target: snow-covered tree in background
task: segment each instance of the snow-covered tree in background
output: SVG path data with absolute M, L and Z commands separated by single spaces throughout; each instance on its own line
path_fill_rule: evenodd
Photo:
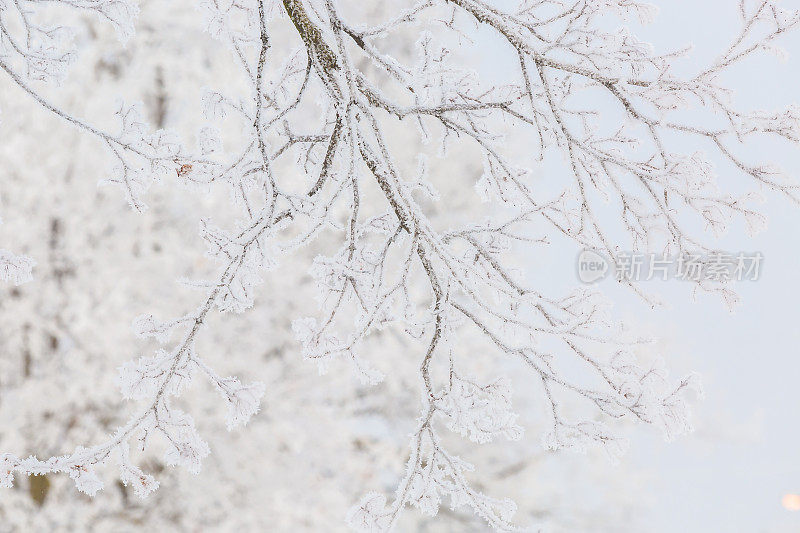
M 357 406 L 370 386 L 385 387 L 379 398 L 406 399 L 404 371 L 416 378 L 419 417 L 407 450 L 406 469 L 392 498 L 370 491 L 346 513 L 349 526 L 367 531 L 392 529 L 406 504 L 435 516 L 445 495 L 451 508 L 466 507 L 497 529 L 512 529 L 515 503 L 483 494 L 480 471 L 455 454 L 450 432 L 482 445 L 497 438 L 517 441 L 523 434 L 512 404 L 511 380 L 493 363 L 500 354 L 526 368 L 526 382 L 547 406 L 545 446 L 583 450 L 597 445 L 614 458 L 627 446 L 608 421 L 625 417 L 659 427 L 669 439 L 690 429 L 684 393 L 695 384 L 692 376 L 671 381 L 659 362 L 643 363 L 635 351 L 640 342 L 608 317 L 601 295 L 585 288 L 563 296 L 527 284 L 513 262 L 522 250 L 548 244 L 541 232 L 550 231 L 614 258 L 619 250 L 693 254 L 715 251 L 687 228 L 700 223 L 716 233 L 740 215 L 754 232 L 763 226 L 763 217 L 750 206 L 755 194 L 734 195 L 718 185 L 710 163 L 702 152 L 682 153 L 686 137 L 707 145 L 758 186 L 797 199 L 797 189 L 774 165 L 737 155 L 750 138 L 764 134 L 798 142 L 798 110 L 748 112 L 737 109 L 719 77 L 741 60 L 761 50 L 775 51 L 774 40 L 797 24 L 800 16 L 771 1 L 741 2 L 742 30 L 718 59 L 693 76 L 678 76 L 673 67 L 683 53 L 656 54 L 625 27 L 611 25 L 611 16 L 647 22 L 655 14 L 651 6 L 623 0 L 490 2 L 475 0 L 429 0 L 388 5 L 379 23 L 356 2 L 325 0 L 201 2 L 205 30 L 226 45 L 230 61 L 203 98 L 206 124 L 197 124 L 197 149 L 189 150 L 179 133 L 148 128 L 141 105 L 118 104 L 115 126 L 102 127 L 103 116 L 84 119 L 39 82 L 61 81 L 74 57 L 67 25 L 47 25 L 46 19 L 96 13 L 126 39 L 133 35 L 135 6 L 122 1 L 0 3 L 0 66 L 9 81 L 31 97 L 42 113 L 53 114 L 105 145 L 113 163 L 103 182 L 119 185 L 135 212 L 148 209 L 148 189 L 159 179 L 184 187 L 170 191 L 191 207 L 160 219 L 174 225 L 198 223 L 215 270 L 191 269 L 182 281 L 202 295 L 168 319 L 146 310 L 132 321 L 136 335 L 164 345 L 151 354 L 121 365 L 117 384 L 136 412 L 109 436 L 69 451 L 47 448 L 48 459 L 9 453 L 0 458 L 0 483 L 11 487 L 15 475 L 67 474 L 88 495 L 103 489 L 99 465 L 117 463 L 120 482 L 142 497 L 157 489 L 159 480 L 136 459 L 154 446 L 164 446 L 163 462 L 197 472 L 211 449 L 195 425 L 221 397 L 228 429 L 248 422 L 266 395 L 273 410 L 283 397 L 263 384 L 220 375 L 203 337 L 240 343 L 237 321 L 214 314 L 249 310 L 265 280 L 305 311 L 302 284 L 280 266 L 304 257 L 316 287 L 317 315 L 291 317 L 297 347 L 323 371 L 347 365 L 363 385 L 355 390 L 330 380 L 336 399 Z M 56 286 L 67 277 L 93 275 L 59 263 L 59 229 L 71 215 L 68 211 L 50 220 L 48 258 L 0 252 L 3 278 L 23 283 L 35 259 Z M 509 79 L 495 80 L 473 65 L 464 43 L 487 30 L 518 66 Z M 288 321 L 243 332 L 262 350 L 287 345 Z M 66 305 L 47 304 L 33 306 L 61 325 L 49 348 L 57 353 L 82 313 L 60 317 Z M 542 158 L 564 157 L 565 173 L 534 184 L 531 171 Z M 107 404 L 92 404 L 90 387 L 71 411 L 100 419 L 116 416 Z M 736 299 L 727 284 L 701 283 L 697 289 L 719 292 L 728 303 Z M 217 391 L 216 402 L 187 386 L 197 377 Z M 112 350 L 120 345 L 113 329 L 93 332 Z M 505 138 L 526 138 L 530 151 L 511 150 Z M 237 349 L 242 371 L 251 375 L 256 362 Z M 64 412 L 54 412 L 52 425 L 72 427 Z M 157 96 L 150 113 L 158 124 L 164 115 Z M 605 100 L 615 103 L 618 116 L 598 112 Z M 40 135 L 36 142 L 63 146 L 67 140 Z M 476 187 L 484 206 L 462 200 Z M 472 163 L 484 168 L 477 182 L 465 169 Z M 318 385 L 307 384 L 299 398 L 314 398 Z M 204 200 L 221 193 L 231 200 L 225 205 Z M 192 57 L 176 46 L 174 64 Z M 158 252 L 185 252 L 179 241 Z M 159 305 L 158 289 L 140 295 Z M 632 280 L 630 288 L 649 299 Z M 615 238 L 619 226 L 628 237 Z

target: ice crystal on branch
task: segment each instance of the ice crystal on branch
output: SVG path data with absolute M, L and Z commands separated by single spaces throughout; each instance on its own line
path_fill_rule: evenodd
M 233 377 L 221 378 L 215 374 L 213 370 L 197 358 L 195 362 L 208 377 L 228 404 L 228 410 L 226 418 L 227 427 L 229 431 L 238 425 L 246 425 L 250 419 L 260 408 L 260 403 L 265 391 L 265 384 L 258 382 L 243 385 L 238 378 Z
M 157 489 L 159 484 L 152 475 L 146 474 L 139 468 L 130 463 L 130 448 L 125 444 L 119 446 L 120 480 L 127 486 L 132 486 L 135 494 L 140 497 L 144 498 Z
M 449 390 L 444 395 L 441 408 L 448 418 L 450 429 L 479 443 L 489 442 L 498 434 L 514 441 L 522 437 L 522 428 L 515 423 L 517 417 L 511 410 L 511 398 L 512 392 L 510 384 L 506 379 L 500 379 L 483 386 L 461 378 L 453 374 Z
M 385 496 L 376 492 L 369 492 L 363 496 L 359 503 L 348 510 L 346 518 L 347 524 L 355 531 L 374 533 L 387 530 L 390 522 L 390 518 L 385 512 L 386 504 L 386 500 Z
M 178 409 L 169 408 L 165 403 L 159 411 L 163 421 L 159 423 L 169 442 L 168 448 L 165 454 L 165 461 L 168 465 L 185 467 L 189 471 L 196 474 L 200 471 L 203 459 L 210 454 L 210 449 L 207 443 L 201 438 L 196 429 L 192 417 Z
M 166 322 L 160 321 L 150 314 L 139 315 L 133 322 L 132 328 L 136 336 L 140 338 L 152 337 L 162 344 L 167 343 L 170 339 L 174 330 L 181 321 L 172 321 Z
M 800 203 L 797 186 L 769 161 L 746 159 L 741 153 L 749 141 L 768 136 L 796 144 L 800 139 L 798 109 L 753 112 L 738 109 L 722 75 L 759 51 L 774 51 L 778 37 L 798 25 L 800 15 L 770 0 L 740 1 L 741 29 L 724 52 L 695 74 L 677 74 L 674 63 L 687 49 L 660 54 L 628 28 L 608 29 L 606 15 L 647 23 L 656 15 L 653 6 L 630 0 L 522 0 L 505 10 L 481 0 L 423 0 L 386 15 L 382 23 L 357 20 L 344 0 L 259 0 L 244 2 L 200 2 L 206 31 L 228 48 L 246 89 L 226 84 L 206 90 L 202 106 L 208 122 L 197 135 L 199 156 L 188 152 L 174 133 L 148 128 L 138 105 L 119 106 L 119 133 L 107 133 L 42 98 L 33 82 L 60 78 L 72 56 L 64 37 L 67 28 L 43 29 L 32 23 L 26 8 L 47 9 L 34 2 L 0 3 L 0 14 L 14 10 L 23 20 L 16 33 L 0 25 L 0 69 L 44 108 L 106 145 L 115 164 L 107 181 L 120 185 L 133 209 L 144 211 L 148 186 L 160 179 L 174 179 L 199 195 L 220 186 L 231 196 L 236 222 L 227 224 L 202 218 L 199 235 L 216 269 L 210 279 L 188 282 L 205 296 L 180 317 L 161 321 L 146 313 L 134 321 L 134 333 L 167 346 L 121 367 L 117 384 L 138 411 L 102 443 L 47 460 L 2 455 L 0 483 L 10 485 L 15 471 L 25 475 L 67 472 L 82 491 L 92 495 L 103 486 L 95 472 L 113 455 L 120 457 L 120 479 L 143 497 L 157 488 L 156 480 L 129 461 L 130 442 L 165 438 L 167 463 L 197 472 L 210 451 L 190 415 L 172 405 L 196 375 L 204 376 L 223 398 L 228 428 L 244 424 L 257 413 L 266 386 L 220 375 L 203 361 L 196 344 L 214 311 L 241 313 L 253 306 L 278 258 L 320 239 L 325 249 L 308 268 L 318 288 L 318 316 L 294 319 L 293 329 L 304 356 L 325 371 L 334 360 L 345 360 L 365 386 L 396 378 L 393 361 L 369 342 L 380 330 L 405 333 L 421 344 L 414 367 L 422 404 L 404 473 L 392 500 L 371 491 L 346 515 L 351 527 L 368 531 L 390 531 L 407 505 L 433 516 L 444 502 L 454 508 L 466 506 L 497 530 L 513 529 L 514 503 L 477 491 L 470 464 L 447 451 L 440 435 L 441 425 L 477 443 L 520 438 L 508 377 L 459 375 L 472 337 L 492 348 L 483 357 L 503 356 L 524 368 L 547 411 L 546 447 L 582 450 L 598 447 L 617 458 L 627 447 L 612 421 L 624 417 L 660 428 L 668 439 L 691 430 L 685 394 L 696 385 L 694 376 L 672 379 L 659 363 L 644 366 L 633 353 L 638 341 L 622 334 L 596 291 L 578 290 L 560 296 L 546 285 L 533 286 L 513 264 L 519 250 L 548 243 L 547 237 L 536 237 L 543 227 L 585 249 L 616 257 L 619 249 L 641 251 L 658 242 L 666 255 L 710 253 L 713 245 L 686 229 L 698 223 L 719 235 L 740 219 L 757 232 L 765 221 L 752 205 L 758 194 L 733 195 L 716 173 L 735 169 L 757 187 Z M 464 65 L 453 45 L 474 36 L 476 26 L 492 34 L 516 68 L 502 83 Z M 388 126 L 414 123 L 420 142 L 437 141 L 439 158 L 450 165 L 463 153 L 482 161 L 483 171 L 474 184 L 468 174 L 439 176 L 425 157 L 404 157 L 405 142 L 390 136 Z M 453 191 L 475 188 L 493 215 L 484 221 L 452 219 L 447 230 L 435 209 L 449 209 Z M 69 8 L 96 11 L 126 36 L 135 9 L 120 1 L 60 2 Z M 530 160 L 561 155 L 566 164 L 544 187 L 534 183 Z M 0 251 L 2 279 L 25 281 L 33 262 Z M 531 139 L 533 158 L 515 153 L 506 139 Z M 733 302 L 733 291 L 722 282 L 696 284 Z M 632 291 L 653 302 L 634 280 L 623 280 Z M 231 124 L 243 138 L 221 138 Z M 564 396 L 579 406 L 567 414 Z M 578 366 L 580 378 L 564 369 Z M 610 228 L 622 225 L 621 239 Z
M 14 457 L 9 454 L 3 454 L 0 458 L 0 487 L 7 488 L 12 488 L 14 479 L 13 473 L 16 468 L 16 462 Z
M 103 483 L 98 477 L 93 468 L 82 465 L 75 465 L 70 468 L 69 473 L 70 478 L 74 481 L 76 488 L 80 491 L 90 496 L 94 496 L 97 492 L 103 488 Z

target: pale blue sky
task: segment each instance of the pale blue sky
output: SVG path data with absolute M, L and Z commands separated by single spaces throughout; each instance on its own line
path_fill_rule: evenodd
M 800 208 L 772 195 L 763 207 L 770 217 L 769 230 L 754 238 L 748 237 L 738 225 L 719 243 L 722 249 L 760 251 L 765 257 L 761 279 L 737 287 L 744 303 L 731 315 L 716 298 L 704 297 L 692 304 L 685 284 L 675 281 L 653 286 L 671 308 L 654 311 L 610 280 L 600 284 L 616 302 L 615 312 L 628 323 L 662 339 L 667 366 L 677 374 L 696 369 L 702 376 L 707 398 L 694 406 L 696 433 L 667 444 L 652 428 L 637 429 L 631 436 L 631 450 L 623 462 L 647 472 L 652 505 L 643 511 L 650 531 L 723 532 L 779 532 L 800 531 L 800 512 L 789 512 L 780 505 L 785 493 L 800 493 L 800 429 L 797 422 L 800 411 L 800 328 L 797 321 L 800 290 Z M 691 69 L 722 51 L 738 29 L 736 0 L 658 0 L 661 12 L 655 24 L 635 30 L 639 36 L 662 50 L 692 43 L 696 48 L 684 67 Z M 800 100 L 800 36 L 796 33 L 779 42 L 791 53 L 787 64 L 765 54 L 740 66 L 725 82 L 737 89 L 736 100 L 745 109 L 772 109 Z M 547 254 L 536 253 L 535 267 L 552 273 L 554 288 L 575 285 L 575 251 L 556 244 Z M 769 143 L 754 147 L 749 156 L 767 154 L 797 177 L 800 172 L 800 150 Z M 502 63 L 489 47 L 485 65 L 500 74 L 515 66 Z M 786 1 L 786 8 L 798 7 L 795 1 Z

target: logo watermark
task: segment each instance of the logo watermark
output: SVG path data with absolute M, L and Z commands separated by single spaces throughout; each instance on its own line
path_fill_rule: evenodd
M 585 283 L 593 283 L 606 277 L 611 268 L 610 263 L 604 256 L 592 250 L 585 249 L 578 255 L 578 276 L 580 280 Z
M 618 281 L 676 280 L 698 282 L 756 281 L 760 276 L 763 265 L 763 255 L 759 252 L 727 252 L 717 251 L 706 254 L 685 254 L 673 255 L 639 252 L 622 252 L 611 257 L 593 250 L 585 249 L 577 257 L 577 273 L 580 281 L 586 283 L 595 283 L 609 276 L 613 276 Z

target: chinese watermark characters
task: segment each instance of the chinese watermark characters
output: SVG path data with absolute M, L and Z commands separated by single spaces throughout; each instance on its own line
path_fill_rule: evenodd
M 706 254 L 687 254 L 671 255 L 641 252 L 621 252 L 611 258 L 592 250 L 583 250 L 578 257 L 578 278 L 585 283 L 593 283 L 603 279 L 611 274 L 619 281 L 645 281 L 658 280 L 665 281 L 673 279 L 684 281 L 701 282 L 755 281 L 759 278 L 763 265 L 763 255 L 759 252 L 729 252 L 717 251 Z

